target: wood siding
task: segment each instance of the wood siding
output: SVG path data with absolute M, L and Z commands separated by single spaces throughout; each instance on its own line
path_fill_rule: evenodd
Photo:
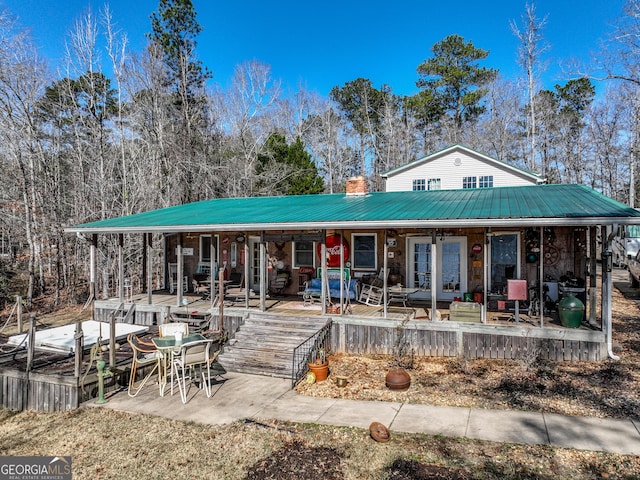
M 422 162 L 416 162 L 416 166 L 389 176 L 386 181 L 386 191 L 409 191 L 413 189 L 413 179 L 441 179 L 441 189 L 461 189 L 463 184 L 463 177 L 475 176 L 478 182 L 481 176 L 493 176 L 493 187 L 536 185 L 535 180 L 507 167 L 501 167 L 499 163 L 490 163 L 483 159 L 474 157 L 458 151 L 454 151 L 443 156 Z M 458 165 L 456 159 L 460 160 Z
M 11 410 L 59 411 L 72 410 L 78 408 L 80 403 L 80 389 L 75 378 L 52 374 L 28 373 L 12 369 L 3 369 L 0 375 L 0 405 L 4 408 Z

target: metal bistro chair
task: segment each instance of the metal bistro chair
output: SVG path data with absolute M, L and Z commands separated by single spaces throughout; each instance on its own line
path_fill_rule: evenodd
M 128 396 L 135 397 L 145 385 L 158 368 L 158 356 L 160 353 L 152 343 L 142 341 L 134 333 L 128 335 L 127 340 L 132 349 L 133 354 L 128 389 Z M 152 364 L 155 366 L 145 375 L 138 385 L 136 385 L 136 377 L 138 369 L 142 367 L 150 366 Z
M 199 370 L 199 376 L 208 398 L 212 396 L 211 389 L 211 364 L 219 353 L 217 352 L 212 356 L 210 352 L 213 339 L 207 339 L 184 343 L 177 353 L 173 355 L 172 364 L 172 372 L 178 384 L 182 402 L 187 404 L 187 370 L 189 370 L 189 379 L 193 370 Z M 173 378 L 171 383 L 172 385 L 171 392 L 173 395 Z

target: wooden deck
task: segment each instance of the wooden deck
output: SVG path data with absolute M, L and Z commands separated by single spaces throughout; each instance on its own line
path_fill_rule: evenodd
M 539 319 L 531 319 L 522 313 L 516 323 L 512 314 L 504 312 L 489 312 L 487 322 L 450 320 L 449 303 L 438 304 L 438 320 L 430 321 L 428 313 L 430 305 L 413 305 L 408 309 L 401 307 L 389 307 L 385 318 L 382 307 L 373 307 L 357 303 L 352 305 L 349 313 L 323 315 L 319 304 L 307 306 L 298 297 L 267 298 L 265 312 L 260 311 L 258 299 L 252 299 L 249 308 L 238 304 L 224 306 L 221 320 L 218 307 L 211 309 L 211 303 L 193 295 L 186 296 L 187 305 L 177 306 L 175 295 L 159 294 L 153 296 L 153 304 L 147 304 L 147 295 L 137 295 L 123 305 L 116 299 L 98 300 L 94 304 L 95 320 L 109 321 L 119 309 L 122 315 L 133 308 L 127 321 L 149 326 L 149 335 L 157 335 L 157 325 L 169 321 L 171 316 L 196 319 L 212 319 L 213 327 L 219 327 L 221 322 L 230 342 L 237 348 L 239 342 L 251 335 L 243 325 L 270 322 L 277 324 L 276 320 L 318 319 L 309 323 L 321 325 L 332 319 L 331 350 L 337 353 L 366 354 L 396 354 L 399 349 L 408 355 L 531 360 L 540 358 L 561 361 L 601 361 L 607 357 L 606 336 L 599 326 L 590 326 L 583 322 L 581 328 L 564 328 L 554 316 L 545 317 L 544 326 L 539 327 Z M 0 355 L 0 406 L 15 410 L 29 409 L 51 411 L 73 409 L 97 395 L 97 379 L 95 364 L 85 351 L 80 377 L 74 373 L 74 356 L 36 351 L 31 371 L 26 371 L 26 350 Z M 131 353 L 126 342 L 117 353 L 113 375 L 106 378 L 106 391 L 124 387 L 128 379 Z M 280 355 L 271 355 L 280 362 L 279 368 L 289 363 Z M 234 370 L 233 361 L 226 366 L 222 366 Z M 0 342 L 6 343 L 6 338 L 0 338 Z
M 530 318 L 522 312 L 517 323 L 512 312 L 488 312 L 486 324 L 463 317 L 465 321 L 450 321 L 449 302 L 438 303 L 437 320 L 430 320 L 430 305 L 412 305 L 406 309 L 401 306 L 388 306 L 386 318 L 382 306 L 375 307 L 357 303 L 351 304 L 351 311 L 343 314 L 329 313 L 324 316 L 333 321 L 332 344 L 335 352 L 370 354 L 392 354 L 399 343 L 398 336 L 401 331 L 406 350 L 416 355 L 437 356 L 463 356 L 469 358 L 520 358 L 533 355 L 548 359 L 573 361 L 580 360 L 598 361 L 606 358 L 606 336 L 598 326 L 590 326 L 585 323 L 579 328 L 566 328 L 561 325 L 556 315 L 546 316 L 542 327 L 539 318 Z M 299 297 L 267 298 L 265 311 L 261 313 L 258 299 L 252 299 L 247 309 L 243 304 L 228 305 L 223 308 L 223 326 L 231 340 L 248 315 L 288 316 L 307 317 L 322 316 L 321 306 L 317 302 L 307 307 Z M 141 304 L 147 297 L 134 297 L 129 305 L 135 305 L 136 323 L 140 323 L 137 316 L 142 313 L 141 320 L 161 324 L 171 315 L 194 316 L 212 313 L 214 321 L 218 321 L 219 309 L 195 296 L 187 296 L 187 306 L 176 306 L 176 295 L 154 295 L 154 305 Z M 119 304 L 116 300 L 96 301 L 95 312 L 103 321 Z

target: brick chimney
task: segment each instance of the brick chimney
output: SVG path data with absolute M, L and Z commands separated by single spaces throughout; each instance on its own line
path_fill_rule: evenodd
M 362 196 L 368 194 L 368 187 L 366 179 L 362 176 L 359 176 L 348 179 L 346 183 L 346 196 Z

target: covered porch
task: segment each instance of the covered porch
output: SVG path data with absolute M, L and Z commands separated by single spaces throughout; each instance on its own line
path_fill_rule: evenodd
M 519 359 L 533 355 L 546 359 L 564 361 L 575 361 L 579 360 L 598 361 L 607 357 L 606 336 L 599 325 L 591 325 L 585 322 L 578 328 L 567 328 L 562 325 L 557 312 L 546 313 L 541 328 L 539 316 L 530 316 L 525 309 L 516 318 L 515 311 L 488 311 L 484 321 L 451 318 L 451 302 L 440 301 L 437 308 L 438 319 L 432 322 L 430 314 L 431 302 L 411 300 L 406 308 L 401 305 L 389 306 L 386 310 L 381 306 L 372 306 L 356 302 L 348 313 L 324 313 L 321 304 L 307 305 L 301 296 L 290 295 L 266 299 L 266 309 L 261 308 L 260 299 L 250 300 L 248 305 L 231 305 L 211 307 L 210 302 L 196 295 L 186 294 L 187 305 L 175 306 L 175 294 L 159 293 L 153 295 L 154 304 L 148 305 L 144 294 L 136 294 L 123 306 L 117 298 L 95 301 L 95 317 L 106 321 L 118 308 L 130 311 L 135 322 L 154 324 L 172 321 L 186 321 L 198 324 L 203 318 L 211 322 L 212 329 L 222 329 L 229 340 L 234 340 L 236 332 L 242 329 L 247 318 L 284 319 L 288 317 L 322 317 L 322 323 L 331 321 L 331 350 L 336 353 L 394 354 L 401 342 L 406 354 L 424 356 L 445 356 L 471 358 Z
M 639 221 L 640 213 L 579 185 L 545 185 L 456 191 L 368 193 L 349 191 L 345 194 L 212 200 L 83 225 L 66 230 L 91 236 L 91 258 L 95 258 L 99 235 L 118 235 L 118 249 L 124 249 L 124 239 L 142 235 L 144 265 L 139 290 L 125 290 L 125 266 L 119 253 L 118 291 L 114 298 L 94 299 L 96 316 L 118 309 L 124 311 L 123 320 L 158 325 L 177 315 L 206 314 L 231 337 L 250 315 L 323 316 L 333 322 L 332 344 L 337 352 L 390 353 L 396 344 L 399 330 L 415 354 L 503 358 L 512 358 L 533 347 L 547 358 L 598 360 L 611 356 L 610 332 L 611 304 L 611 242 L 620 225 Z M 585 314 L 576 326 L 568 328 L 558 321 L 558 299 L 567 292 L 579 295 Z M 207 301 L 193 295 L 191 285 L 199 278 L 214 286 Z M 230 304 L 224 286 L 232 274 L 240 274 L 243 283 Z M 374 303 L 363 298 L 362 293 L 376 287 L 381 293 Z M 96 266 L 92 260 L 91 276 L 92 295 L 96 294 Z M 313 279 L 318 279 L 318 294 L 308 294 Z M 521 284 L 517 294 L 509 287 L 513 280 Z M 154 283 L 154 271 L 163 271 Z

